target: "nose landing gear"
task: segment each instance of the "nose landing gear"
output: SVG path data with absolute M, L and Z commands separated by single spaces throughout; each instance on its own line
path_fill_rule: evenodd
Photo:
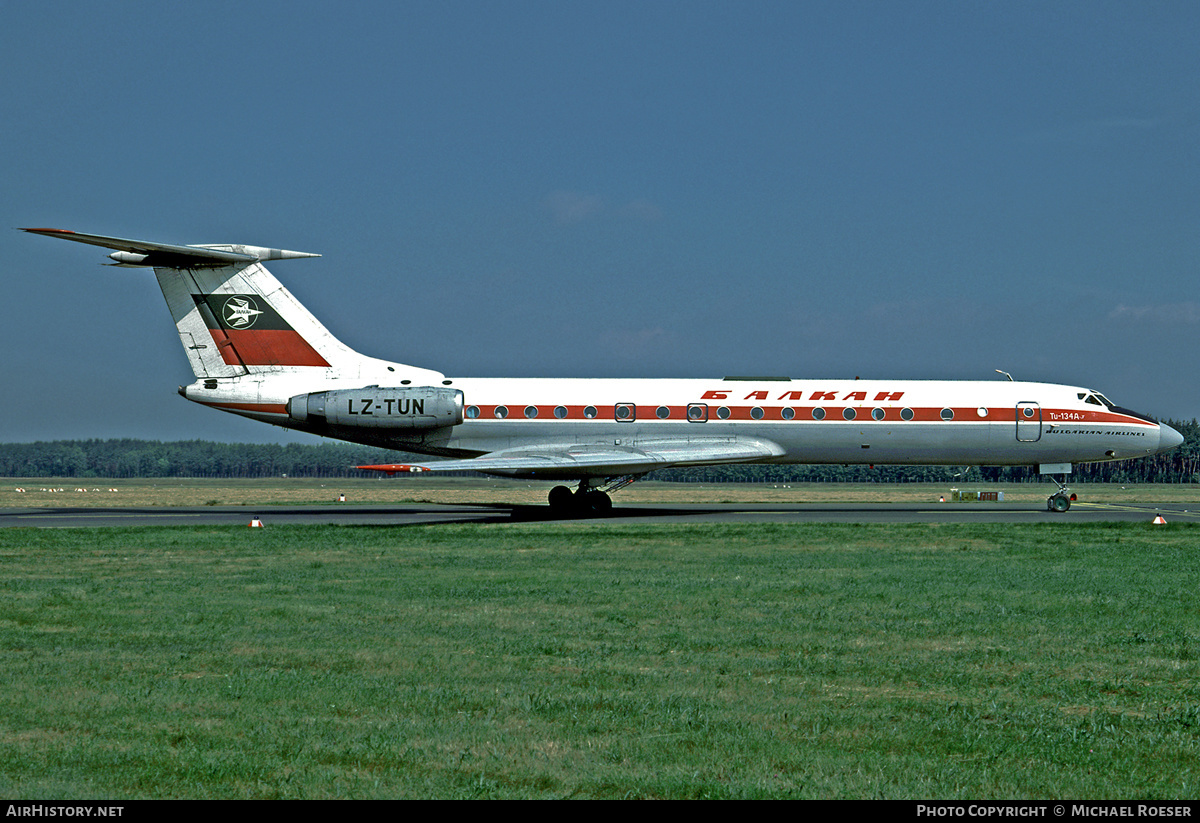
M 1070 507 L 1072 502 L 1077 499 L 1075 494 L 1071 493 L 1069 488 L 1065 484 L 1066 475 L 1063 475 L 1063 481 L 1054 481 L 1058 487 L 1059 491 L 1050 496 L 1047 501 L 1047 510 L 1057 512 L 1066 512 Z
M 1047 505 L 1048 510 L 1059 512 L 1066 512 L 1070 507 L 1071 502 L 1068 495 L 1061 493 L 1056 493 L 1048 498 Z

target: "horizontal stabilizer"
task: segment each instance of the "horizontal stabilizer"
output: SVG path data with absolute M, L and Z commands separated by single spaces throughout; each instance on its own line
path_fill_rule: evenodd
M 67 230 L 47 228 L 22 228 L 23 231 L 116 250 L 110 257 L 114 265 L 131 267 L 182 268 L 221 267 L 260 261 L 320 257 L 316 254 L 235 244 L 189 245 L 175 245 L 80 233 Z

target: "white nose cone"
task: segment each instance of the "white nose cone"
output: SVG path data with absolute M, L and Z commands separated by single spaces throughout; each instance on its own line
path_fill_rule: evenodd
M 1159 453 L 1166 452 L 1176 448 L 1184 442 L 1184 437 L 1175 429 L 1165 424 L 1159 423 L 1159 445 L 1157 451 Z

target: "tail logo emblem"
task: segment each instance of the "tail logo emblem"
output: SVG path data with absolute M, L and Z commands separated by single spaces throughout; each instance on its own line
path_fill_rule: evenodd
M 252 298 L 243 296 L 233 296 L 226 301 L 223 308 L 223 320 L 227 326 L 237 329 L 247 329 L 254 325 L 259 316 L 263 313 Z

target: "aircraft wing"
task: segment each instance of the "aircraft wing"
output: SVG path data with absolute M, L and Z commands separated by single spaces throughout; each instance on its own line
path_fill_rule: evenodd
M 475 458 L 434 461 L 421 465 L 407 464 L 364 465 L 356 468 L 390 473 L 472 471 L 509 477 L 574 480 L 590 477 L 613 477 L 644 474 L 653 470 L 671 467 L 759 461 L 784 455 L 784 449 L 774 442 L 761 438 L 730 438 L 694 439 L 679 438 L 654 441 L 639 441 L 636 446 L 600 444 L 574 444 L 522 447 L 492 452 Z

